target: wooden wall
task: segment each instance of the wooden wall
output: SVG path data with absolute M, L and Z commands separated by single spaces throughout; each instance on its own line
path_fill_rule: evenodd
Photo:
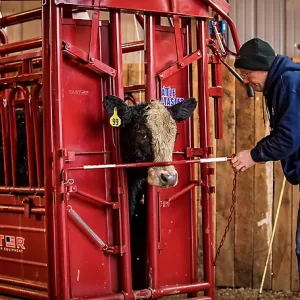
M 283 175 L 280 162 L 270 162 L 262 164 L 258 164 L 244 172 L 240 172 L 237 176 L 236 205 L 234 216 L 220 255 L 217 261 L 216 272 L 216 285 L 224 287 L 244 287 L 259 288 L 260 286 L 271 238 L 274 220 L 278 205 L 279 196 L 283 180 Z M 228 156 L 239 151 L 252 148 L 260 139 L 269 133 L 268 120 L 261 93 L 256 93 L 254 98 L 248 98 L 245 89 L 226 68 L 223 68 L 223 140 L 214 140 L 214 125 L 212 121 L 210 129 L 211 145 L 214 149 L 214 157 Z M 295 237 L 297 214 L 299 202 L 299 187 L 286 183 L 270 259 L 264 285 L 265 289 L 293 291 L 299 291 L 298 282 L 297 262 L 295 252 Z M 216 186 L 216 192 L 213 197 L 215 239 L 216 247 L 219 245 L 228 221 L 232 199 L 233 172 L 230 163 L 214 163 L 215 171 L 212 181 Z M 130 85 L 138 81 L 137 77 L 139 65 L 129 64 L 124 67 L 124 84 L 128 83 Z M 211 120 L 213 120 L 212 105 L 210 109 Z M 197 78 L 194 78 L 194 86 L 197 86 Z M 228 61 L 233 66 L 233 59 Z M 202 256 L 201 248 L 198 256 Z M 194 123 L 198 122 L 197 115 Z M 198 240 L 201 244 L 201 236 Z M 200 277 L 202 272 L 200 267 Z

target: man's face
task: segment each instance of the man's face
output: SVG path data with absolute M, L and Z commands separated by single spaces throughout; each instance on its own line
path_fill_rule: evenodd
M 254 71 L 243 69 L 239 69 L 239 73 L 240 75 L 243 79 L 245 84 L 249 84 L 254 90 L 254 91 L 261 92 L 263 91 L 264 87 L 268 74 L 268 72 L 266 71 Z

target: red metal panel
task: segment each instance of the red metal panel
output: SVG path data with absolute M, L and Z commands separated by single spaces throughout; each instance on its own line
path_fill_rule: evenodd
M 159 207 L 159 225 L 158 274 L 158 288 L 165 286 L 179 284 L 188 284 L 192 283 L 193 275 L 192 271 L 194 262 L 192 252 L 192 243 L 196 236 L 192 236 L 192 199 L 189 191 L 172 201 L 169 207 Z M 159 72 L 174 63 L 177 59 L 175 44 L 175 34 L 160 27 L 156 32 L 156 45 L 157 45 L 155 54 L 156 62 L 156 71 Z M 162 91 L 161 99 L 166 105 L 170 106 L 169 100 L 179 98 L 188 98 L 188 93 L 189 83 L 186 79 L 188 76 L 188 68 L 184 68 L 166 79 L 162 80 L 160 94 Z M 179 177 L 177 186 L 167 189 L 158 189 L 158 198 L 161 203 L 182 190 L 190 184 L 192 179 L 189 165 L 176 165 Z M 185 121 L 177 124 L 178 134 L 175 145 L 174 152 L 184 153 L 187 147 L 190 147 L 190 140 L 189 121 Z M 185 159 L 184 154 L 173 154 L 173 160 L 180 160 Z M 182 45 L 185 45 L 185 35 L 182 34 Z M 187 54 L 186 46 L 183 47 L 183 55 Z
M 17 279 L 27 281 L 34 281 L 42 283 L 47 283 L 47 260 L 46 253 L 45 220 L 45 216 L 35 217 L 36 216 L 27 217 L 25 213 L 18 214 L 14 213 L 0 212 L 0 218 L 1 222 L 0 229 L 0 268 L 1 272 L 0 279 L 0 283 L 2 277 L 10 278 L 10 280 Z M 13 205 L 23 206 L 23 202 L 24 198 L 20 196 L 5 195 L 1 194 L 0 197 L 0 205 L 8 204 Z M 35 206 L 43 206 L 44 202 L 44 198 L 34 197 L 32 204 Z
M 74 153 L 67 157 L 69 166 L 110 163 L 110 154 L 104 153 L 106 149 L 110 149 L 111 139 L 106 135 L 105 114 L 102 103 L 105 81 L 94 73 L 80 65 L 76 64 L 68 58 L 64 58 L 62 68 L 62 135 L 66 153 Z M 108 294 L 112 292 L 117 292 L 119 286 L 117 270 L 117 255 L 104 254 L 101 249 L 78 225 L 73 219 L 69 218 L 68 223 L 68 236 L 70 271 L 71 297 L 90 296 L 101 294 Z M 115 245 L 113 218 L 113 212 L 112 207 L 72 192 L 72 188 L 85 194 L 89 194 L 94 198 L 101 198 L 111 202 L 111 172 L 107 170 L 85 170 L 74 172 L 70 174 L 74 182 L 69 193 L 67 202 L 73 209 L 103 241 L 109 245 Z M 84 51 L 88 52 L 91 23 L 81 21 L 77 27 L 65 21 L 62 31 L 62 39 L 69 42 Z M 102 46 L 101 61 L 108 63 L 108 53 L 107 42 Z M 101 35 L 104 42 L 109 40 L 107 26 L 101 26 Z M 99 46 L 96 48 L 95 57 L 100 60 Z
M 153 12 L 158 12 L 161 14 L 168 13 L 172 13 L 194 16 L 205 17 L 209 17 L 208 11 L 208 7 L 199 0 L 192 0 L 188 1 L 176 0 L 173 1 L 174 4 L 172 9 L 171 0 L 154 0 L 150 1 L 128 0 L 127 1 L 121 0 L 102 0 L 99 7 L 112 8 L 118 8 L 126 10 L 131 10 Z M 92 8 L 94 4 L 94 0 L 56 0 L 55 2 L 58 4 L 84 5 Z M 221 0 L 217 1 L 221 3 Z

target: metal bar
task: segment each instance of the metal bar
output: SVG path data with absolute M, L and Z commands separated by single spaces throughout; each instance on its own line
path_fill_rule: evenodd
M 12 72 L 17 72 L 20 67 L 21 67 L 21 63 L 20 62 L 16 62 L 16 63 L 7 64 L 3 65 L 0 65 L 0 74 Z M 32 68 L 41 68 L 42 66 L 42 59 L 39 59 L 32 61 Z
M 45 299 L 49 299 L 47 293 L 43 291 L 41 291 L 29 290 L 25 288 L 15 287 L 7 285 L 0 285 L 0 292 L 4 294 L 7 294 L 21 297 L 27 299 L 41 299 L 41 300 Z
M 144 49 L 144 41 L 135 41 L 133 42 L 123 43 L 122 46 L 122 53 L 124 54 L 126 53 L 130 53 L 139 51 L 143 51 Z
M 82 192 L 76 191 L 75 193 L 81 196 L 89 199 L 95 202 L 104 204 L 108 205 L 113 206 L 117 203 L 114 202 L 110 202 L 105 200 L 101 198 L 97 198 L 90 195 Z
M 187 66 L 201 58 L 201 52 L 198 50 L 184 58 L 183 59 L 181 64 L 179 65 L 178 66 L 178 62 L 174 63 L 169 67 L 160 73 L 159 76 L 160 78 L 165 80 L 167 78 L 179 71 L 184 67 Z
M 179 17 L 175 15 L 173 17 L 174 26 L 175 38 L 176 49 L 177 59 L 177 64 L 181 66 L 183 66 L 183 53 L 181 37 L 180 22 Z
M 206 282 L 202 282 L 200 283 L 196 283 L 192 284 L 182 285 L 171 286 L 160 288 L 156 290 L 152 291 L 152 298 L 156 299 L 164 296 L 180 294 L 200 291 L 204 291 L 209 289 L 212 288 L 210 284 Z
M 220 157 L 216 158 L 204 158 L 192 160 L 180 160 L 168 162 L 155 162 L 133 163 L 128 163 L 112 164 L 90 165 L 86 165 L 79 167 L 72 167 L 68 168 L 63 172 L 74 170 L 82 170 L 87 169 L 85 170 L 91 169 L 89 170 L 96 169 L 117 168 L 132 168 L 141 167 L 162 166 L 176 165 L 187 164 L 196 164 L 198 163 L 203 164 L 215 162 L 224 162 L 229 161 L 233 158 L 231 157 Z
M 99 19 L 100 11 L 99 9 L 95 7 L 93 13 L 92 19 L 92 23 L 90 37 L 89 52 L 88 59 L 90 63 L 93 63 L 95 59 L 96 50 L 97 46 L 97 43 L 99 39 L 98 37 L 99 35 Z M 99 0 L 97 0 L 95 1 L 99 2 Z
M 17 136 L 16 119 L 14 103 L 14 99 L 16 94 L 18 90 L 18 88 L 14 88 L 10 91 L 8 101 L 9 125 L 10 139 L 10 146 L 11 162 L 12 186 L 16 186 L 17 182 L 16 176 L 17 170 Z
M 0 205 L 0 212 L 20 213 L 24 213 L 25 211 L 25 210 L 24 206 L 16 206 L 4 205 Z M 45 215 L 45 208 L 37 207 L 31 207 L 30 210 L 30 214 L 35 215 Z
M 99 245 L 103 248 L 107 248 L 107 246 L 102 240 L 87 224 L 77 213 L 71 206 L 68 206 L 67 209 L 68 212 L 81 228 L 84 229 L 87 234 Z
M 10 194 L 10 193 L 19 194 L 36 194 L 40 195 L 45 193 L 45 189 L 43 188 L 38 188 L 22 187 L 4 186 L 0 186 L 0 191 L 1 193 L 5 193 Z
M 56 299 L 69 299 L 70 288 L 69 262 L 68 253 L 68 243 L 65 242 L 68 240 L 67 227 L 67 217 L 66 202 L 63 200 L 62 185 L 61 179 L 59 175 L 64 167 L 64 159 L 61 155 L 61 149 L 65 148 L 63 144 L 62 135 L 61 105 L 62 97 L 61 77 L 62 63 L 61 38 L 62 30 L 61 22 L 62 18 L 61 13 L 62 13 L 61 9 L 57 7 L 54 0 L 50 0 L 50 20 L 51 28 L 49 29 L 51 34 L 50 38 L 51 42 L 50 57 L 50 70 L 51 76 L 50 81 L 51 87 L 51 91 L 52 123 L 53 151 L 53 159 L 52 168 L 49 166 L 50 171 L 53 167 L 52 194 L 51 198 L 55 205 L 55 208 L 51 207 L 49 208 L 55 210 L 55 219 L 52 225 L 55 229 L 55 234 L 57 237 L 57 241 L 48 241 L 52 244 L 56 242 L 57 246 L 55 257 L 57 265 L 55 266 L 57 269 L 52 270 L 57 273 Z M 45 111 L 43 115 L 48 115 L 49 111 Z M 44 144 L 50 141 L 44 140 Z M 45 139 L 50 139 L 47 135 Z M 50 261 L 54 261 L 49 256 Z M 49 185 L 48 188 L 52 189 Z
M 22 61 L 26 59 L 30 59 L 39 58 L 42 56 L 42 52 L 41 50 L 37 50 L 29 53 L 20 54 L 16 55 L 12 55 L 0 58 L 0 65 L 6 64 L 8 63 Z
M 48 299 L 58 300 L 60 294 L 59 290 L 58 257 L 59 250 L 57 246 L 57 238 L 55 222 L 55 204 L 52 192 L 52 178 L 53 174 L 52 163 L 53 138 L 51 128 L 51 117 L 52 113 L 51 100 L 51 91 L 52 87 L 51 78 L 51 69 L 50 52 L 53 48 L 50 49 L 50 43 L 51 39 L 50 34 L 51 25 L 53 25 L 51 21 L 50 14 L 51 8 L 53 9 L 54 4 L 52 2 L 50 9 L 50 1 L 47 1 L 42 7 L 42 34 L 43 38 L 42 47 L 42 58 L 43 66 L 42 70 L 43 78 L 43 87 L 42 91 L 43 105 L 43 148 L 44 184 L 45 188 L 39 188 L 45 192 L 45 200 L 46 198 L 45 207 L 47 213 L 45 222 L 46 232 L 47 261 L 53 263 L 48 263 L 47 271 Z
M 26 281 L 20 280 L 13 278 L 4 277 L 0 276 L 0 282 L 3 283 L 13 285 L 15 285 L 19 287 L 25 287 L 38 290 L 47 291 L 47 285 L 46 283 L 42 283 L 30 281 Z
M 64 41 L 62 43 L 64 48 L 63 53 L 68 56 L 79 61 L 81 63 L 86 67 L 95 72 L 99 74 L 105 73 L 115 77 L 116 73 L 115 69 L 114 69 L 95 58 L 91 58 L 91 60 L 89 60 L 89 54 L 86 52 L 71 44 Z
M 144 28 L 144 19 L 143 15 L 139 14 L 135 14 L 135 17 L 138 22 L 142 28 L 143 30 Z
M 229 26 L 231 31 L 232 37 L 236 50 L 237 52 L 240 48 L 240 44 L 237 32 L 236 27 L 233 21 L 224 10 L 223 10 L 216 4 L 211 0 L 202 0 L 202 2 L 203 2 L 209 6 L 218 14 L 225 20 L 226 20 Z
M 37 173 L 37 186 L 39 187 L 43 186 L 43 147 L 41 137 L 40 123 L 39 104 L 39 94 L 42 87 L 42 85 L 41 84 L 37 84 L 33 87 L 32 91 L 31 102 L 32 115 L 33 123 L 34 138 L 35 152 L 36 163 Z
M 145 85 L 133 85 L 135 86 L 130 86 L 124 87 L 124 92 L 126 93 L 130 92 L 134 92 L 145 91 Z
M 34 161 L 34 139 L 33 135 L 32 118 L 31 109 L 29 101 L 29 92 L 27 88 L 25 87 L 20 87 L 20 91 L 21 90 L 24 97 L 25 103 L 25 118 L 26 136 L 27 156 L 28 168 L 29 186 L 31 187 L 35 186 L 35 182 Z
M 215 96 L 213 97 L 214 101 L 214 114 L 215 134 L 215 138 L 218 139 L 222 139 L 223 137 L 222 115 L 222 96 Z M 212 86 L 215 87 L 220 87 L 220 91 L 221 93 L 223 89 L 222 86 L 222 70 L 220 62 L 216 62 L 218 63 L 212 63 L 211 66 L 211 74 Z
M 204 276 L 204 280 L 210 284 L 209 289 L 205 292 L 205 296 L 208 296 L 214 299 L 214 279 L 213 256 L 212 208 L 212 200 L 208 188 L 210 184 L 209 168 L 209 164 L 201 164 L 201 178 L 203 185 L 201 189 L 202 215 L 203 245 L 203 256 Z M 206 34 L 207 30 L 206 21 L 202 19 L 197 19 L 197 48 L 201 50 L 202 54 L 202 58 L 198 62 L 198 79 L 199 83 L 198 94 L 199 92 L 198 101 L 199 117 L 201 121 L 200 132 L 200 147 L 203 149 L 207 149 L 209 145 L 209 108 L 208 85 L 208 63 L 206 39 L 207 38 Z M 203 156 L 207 159 L 207 154 L 204 150 Z
M 194 182 L 196 183 L 193 183 L 189 185 L 183 189 L 173 195 L 164 201 L 169 202 L 170 202 L 175 200 L 189 191 L 198 185 L 200 184 L 198 182 Z
M 191 238 L 190 242 L 191 248 L 191 283 L 198 283 L 198 263 L 197 242 L 198 234 L 197 227 L 197 189 L 192 189 L 189 194 L 190 200 L 190 210 Z M 193 39 L 192 32 L 192 22 L 191 18 L 182 18 L 183 26 L 186 31 L 186 43 L 187 55 L 191 55 L 193 47 L 192 44 Z M 192 117 L 188 119 L 189 125 L 188 127 L 189 131 L 189 148 L 195 148 L 195 142 L 194 135 L 195 137 L 194 122 L 194 113 Z M 193 69 L 191 63 L 187 66 L 188 68 L 188 97 L 191 97 L 193 93 Z M 196 168 L 200 166 L 193 164 L 189 167 L 190 177 L 191 180 L 195 180 Z M 197 295 L 197 293 L 188 294 L 188 297 L 193 297 Z M 200 182 L 196 183 L 200 185 Z
M 16 14 L 10 15 L 0 18 L 0 27 L 7 27 L 13 25 L 22 23 L 38 19 L 41 19 L 42 15 L 42 9 L 40 8 L 39 8 L 32 10 L 18 13 Z
M 3 88 L 9 88 L 8 85 L 9 84 L 19 84 L 24 83 L 31 82 L 35 80 L 38 80 L 42 78 L 42 73 L 34 73 L 32 74 L 24 74 L 11 77 L 4 78 L 0 79 L 0 86 Z
M 10 163 L 9 157 L 10 159 L 10 149 L 9 128 L 9 118 L 8 120 L 9 109 L 8 105 L 5 105 L 4 99 L 2 97 L 0 106 L 1 108 L 1 123 L 2 137 L 2 141 L 0 141 L 2 143 L 2 147 L 4 164 L 4 182 L 6 186 L 9 186 L 11 181 L 10 176 L 10 172 L 11 168 Z M 7 99 L 6 100 L 6 104 L 7 104 Z
M 110 11 L 110 22 L 111 26 L 110 29 L 111 45 L 110 43 L 111 50 L 112 66 L 117 71 L 113 81 L 113 91 L 116 96 L 124 100 L 123 77 L 122 50 L 121 25 L 121 16 L 119 11 Z M 127 186 L 126 181 L 125 170 L 118 170 L 113 175 L 117 183 L 116 187 L 123 189 L 123 194 L 117 196 L 120 205 L 119 216 L 119 245 L 128 245 L 128 249 L 130 249 L 130 224 L 128 210 L 129 212 L 129 206 Z M 120 271 L 121 279 L 121 284 L 122 290 L 125 294 L 132 295 L 132 284 L 131 261 L 130 251 L 129 251 L 120 257 L 121 273 Z M 119 131 L 113 130 L 114 143 L 113 154 L 113 160 L 117 163 L 121 161 L 120 151 L 119 153 L 120 145 L 120 140 Z
M 0 46 L 0 55 L 8 54 L 10 53 L 28 50 L 36 48 L 42 47 L 42 38 L 40 37 L 36 38 L 34 38 L 26 40 L 16 42 L 3 45 Z
M 152 289 L 158 289 L 158 259 L 157 255 L 158 251 L 158 230 L 159 232 L 158 223 L 158 201 L 157 192 L 154 186 L 148 184 L 148 198 L 152 200 L 147 202 L 147 221 L 148 243 L 149 262 L 148 273 L 151 268 L 152 272 L 152 279 L 149 284 Z M 145 70 L 147 75 L 146 78 L 146 85 L 145 96 L 146 100 L 155 99 L 157 98 L 156 76 L 155 63 L 155 19 L 153 15 L 150 14 L 145 16 L 146 20 L 146 34 L 145 38 L 146 48 L 146 66 Z

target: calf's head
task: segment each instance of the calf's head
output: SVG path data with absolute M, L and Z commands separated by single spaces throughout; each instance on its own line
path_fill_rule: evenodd
M 196 106 L 196 101 L 193 97 L 173 106 L 168 109 L 160 103 L 160 101 L 154 100 L 134 106 L 129 106 L 122 100 L 114 96 L 106 96 L 104 100 L 104 106 L 109 116 L 112 116 L 116 107 L 117 113 L 121 120 L 120 144 L 122 156 L 125 162 L 163 162 L 172 161 L 172 154 L 177 133 L 176 121 L 181 121 L 185 120 L 191 116 Z M 177 184 L 178 177 L 176 169 L 172 166 L 159 166 L 148 168 L 147 176 L 147 180 L 150 185 L 161 187 L 170 187 Z

